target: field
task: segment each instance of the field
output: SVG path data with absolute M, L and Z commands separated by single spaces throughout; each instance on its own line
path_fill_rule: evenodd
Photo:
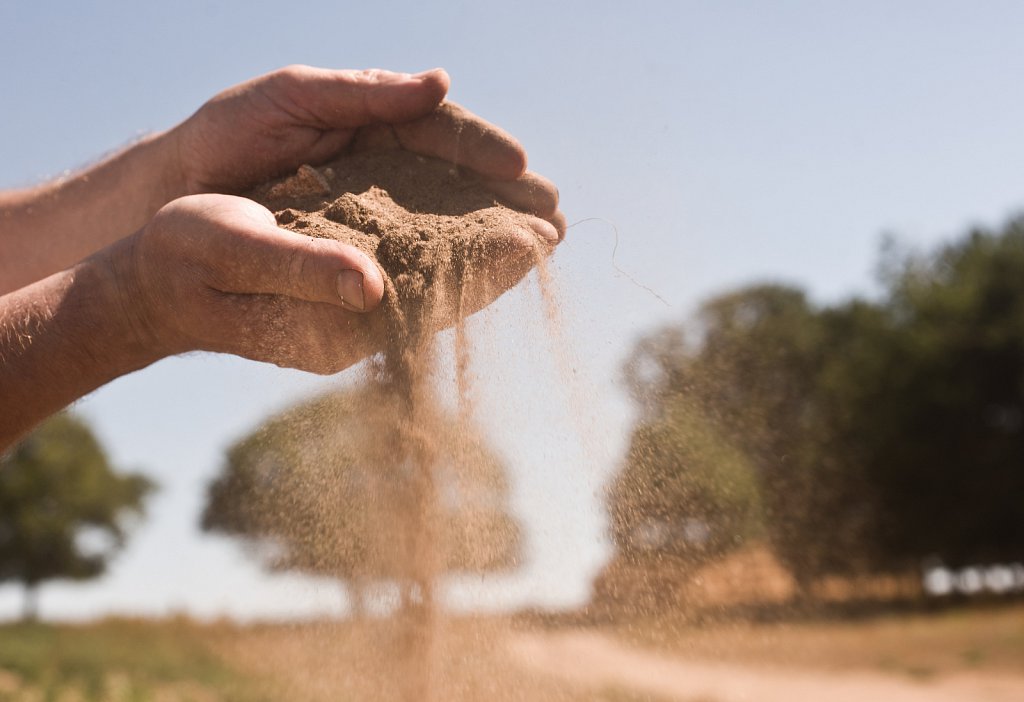
M 783 700 L 827 695 L 832 702 L 849 699 L 908 700 L 1024 700 L 1024 605 L 995 608 L 956 609 L 929 615 L 885 615 L 854 621 L 814 621 L 758 624 L 721 622 L 694 628 L 666 619 L 617 627 L 525 627 L 501 618 L 446 621 L 420 678 L 438 700 L 659 702 L 665 700 L 728 702 L 734 699 Z M 174 621 L 112 620 L 83 625 L 12 624 L 0 627 L 0 699 L 4 702 L 192 702 L 290 700 L 297 702 L 401 699 L 410 676 L 395 661 L 406 642 L 390 622 L 241 626 Z

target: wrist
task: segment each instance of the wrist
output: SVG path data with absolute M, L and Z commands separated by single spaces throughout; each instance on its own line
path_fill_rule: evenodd
M 149 365 L 164 355 L 156 347 L 141 340 L 129 318 L 125 316 L 123 297 L 99 257 L 95 257 L 0 297 L 0 388 L 0 452 L 41 420 L 113 379 Z
M 150 217 L 163 206 L 172 201 L 189 193 L 189 188 L 180 151 L 180 139 L 177 127 L 166 131 L 145 137 L 134 146 L 140 156 L 139 161 L 144 164 L 149 172 L 145 175 L 151 183 L 150 198 L 147 209 Z
M 81 317 L 89 328 L 101 332 L 84 335 L 84 348 L 95 357 L 105 359 L 118 375 L 140 369 L 172 353 L 161 341 L 143 304 L 143 299 L 129 264 L 134 237 L 128 237 L 76 265 L 72 270 L 74 293 L 81 296 Z

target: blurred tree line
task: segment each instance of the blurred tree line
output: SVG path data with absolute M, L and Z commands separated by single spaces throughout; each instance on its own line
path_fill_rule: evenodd
M 925 254 L 908 254 L 891 245 L 883 247 L 879 269 L 884 292 L 876 299 L 855 299 L 832 305 L 815 305 L 801 289 L 783 285 L 754 285 L 707 300 L 690 323 L 664 328 L 638 341 L 624 372 L 641 411 L 622 470 L 607 494 L 618 556 L 628 559 L 648 554 L 671 555 L 695 564 L 715 558 L 753 539 L 764 539 L 804 589 L 821 576 L 918 572 L 925 558 L 937 558 L 952 566 L 1024 559 L 1024 217 L 993 231 L 976 228 L 958 241 Z
M 766 542 L 805 590 L 822 576 L 916 572 L 928 557 L 952 566 L 1024 560 L 1024 217 L 995 230 L 976 229 L 954 243 L 920 255 L 885 246 L 880 261 L 882 292 L 876 297 L 818 306 L 798 287 L 756 284 L 709 299 L 690 322 L 661 329 L 638 341 L 624 372 L 640 411 L 622 471 L 608 490 L 608 507 L 618 560 L 642 560 L 651 555 L 693 565 L 709 562 L 751 542 Z M 401 584 L 404 600 L 430 589 L 413 568 L 420 475 L 394 458 L 395 409 L 358 388 L 317 398 L 275 417 L 231 448 L 222 473 L 210 486 L 203 528 L 245 538 L 271 568 L 298 569 L 347 581 L 357 610 L 367 587 L 384 580 Z M 26 615 L 34 614 L 36 590 L 46 579 L 96 577 L 126 540 L 130 515 L 140 513 L 153 484 L 140 475 L 117 475 L 88 426 L 62 413 L 0 457 L 0 581 L 18 581 L 26 587 Z M 433 407 L 419 436 L 429 437 L 437 457 L 435 484 L 436 573 L 512 569 L 520 558 L 521 529 L 509 510 L 507 468 L 474 428 Z

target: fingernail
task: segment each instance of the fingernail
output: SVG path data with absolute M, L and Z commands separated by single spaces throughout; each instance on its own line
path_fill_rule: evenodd
M 363 274 L 356 270 L 342 270 L 338 275 L 337 284 L 338 292 L 342 301 L 346 306 L 358 311 L 364 311 L 365 307 L 365 303 L 363 287 Z

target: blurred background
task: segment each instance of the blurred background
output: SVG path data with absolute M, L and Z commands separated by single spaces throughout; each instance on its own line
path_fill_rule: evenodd
M 533 277 L 472 321 L 474 389 L 481 440 L 507 475 L 506 512 L 517 522 L 515 567 L 469 569 L 445 577 L 441 597 L 453 613 L 521 617 L 539 626 L 608 626 L 633 643 L 725 661 L 742 656 L 833 670 L 839 663 L 917 683 L 962 670 L 986 672 L 997 694 L 1023 695 L 1024 613 L 1024 297 L 1024 145 L 1022 6 L 1014 2 L 445 3 L 185 2 L 7 3 L 0 8 L 3 110 L 0 114 L 0 188 L 28 186 L 85 166 L 140 135 L 172 127 L 225 87 L 289 63 L 415 71 L 443 65 L 452 77 L 451 98 L 518 136 L 530 154 L 530 167 L 557 183 L 571 228 L 553 260 L 557 324 L 545 323 L 538 281 Z M 27 466 L 45 450 L 86 455 L 109 484 L 112 531 L 74 536 L 85 560 L 41 576 L 32 603 L 47 622 L 92 621 L 110 616 L 249 623 L 347 616 L 355 603 L 347 584 L 322 573 L 270 568 L 226 528 L 201 529 L 210 483 L 238 468 L 227 452 L 285 409 L 357 383 L 360 370 L 327 379 L 227 357 L 201 354 L 167 359 L 94 392 L 22 454 Z M 0 619 L 18 620 L 26 604 L 21 582 L 0 582 Z M 604 699 L 649 699 L 620 681 L 597 686 Z M 145 635 L 122 622 L 92 632 L 111 641 Z M 870 628 L 793 634 L 832 618 Z M 393 606 L 394 593 L 377 587 L 366 606 L 380 615 Z M 817 660 L 821 640 L 836 641 L 842 652 Z M 567 660 L 582 659 L 575 640 L 559 641 Z M 904 660 L 902 651 L 937 650 L 928 660 Z M 721 638 L 705 629 L 718 619 L 730 622 Z M 532 638 L 517 642 L 523 657 L 537 654 Z M 672 687 L 635 689 L 679 699 Z M 704 627 L 701 636 L 679 633 L 686 622 Z M 962 626 L 964 606 L 980 619 Z

